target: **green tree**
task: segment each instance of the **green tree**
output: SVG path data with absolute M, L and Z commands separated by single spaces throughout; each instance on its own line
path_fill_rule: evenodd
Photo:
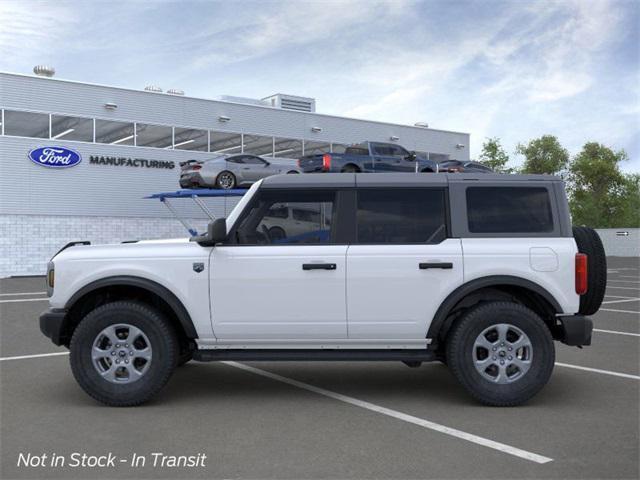
M 486 138 L 486 140 L 483 144 L 482 151 L 479 157 L 479 161 L 486 166 L 498 173 L 513 173 L 513 168 L 507 168 L 506 165 L 510 160 L 508 155 L 502 146 L 499 138 L 494 137 L 492 138 Z
M 544 135 L 539 138 L 531 140 L 526 144 L 518 144 L 516 148 L 516 153 L 524 156 L 525 160 L 520 173 L 537 174 L 551 174 L 556 175 L 564 172 L 569 162 L 569 154 L 567 150 L 563 148 L 556 137 L 552 135 Z
M 628 159 L 626 153 L 622 150 L 615 152 L 611 149 L 596 142 L 590 142 L 585 144 L 579 154 L 574 157 L 569 168 L 569 177 L 570 207 L 574 224 L 599 228 L 636 227 L 640 226 L 640 203 L 639 186 L 640 176 L 636 174 L 626 175 L 621 172 L 619 163 Z

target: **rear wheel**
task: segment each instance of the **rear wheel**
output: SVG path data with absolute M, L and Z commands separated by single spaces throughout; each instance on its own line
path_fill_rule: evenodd
M 72 371 L 77 381 L 84 391 L 98 401 L 111 406 L 133 406 L 145 402 L 158 392 L 168 381 L 178 360 L 178 344 L 174 330 L 164 316 L 158 311 L 146 304 L 129 301 L 119 301 L 100 306 L 88 314 L 80 323 L 74 332 L 70 346 L 70 360 Z
M 357 166 L 353 165 L 346 165 L 341 169 L 341 173 L 355 173 L 360 172 L 360 170 Z
M 486 405 L 497 406 L 514 406 L 524 403 L 536 394 L 547 382 L 552 372 L 555 360 L 555 349 L 549 329 L 535 312 L 519 304 L 511 302 L 493 302 L 480 305 L 465 313 L 452 328 L 447 339 L 446 358 L 447 364 L 454 375 L 473 397 Z
M 223 171 L 217 176 L 216 181 L 216 187 L 222 189 L 233 189 L 236 185 L 236 178 L 234 174 L 228 171 Z
M 580 296 L 580 302 L 579 313 L 586 315 L 592 315 L 596 313 L 600 307 L 604 298 L 607 280 L 607 271 L 606 254 L 601 239 L 595 230 L 587 227 L 573 227 L 573 235 L 577 245 L 579 252 L 587 255 L 587 280 L 588 288 L 586 293 Z
M 293 170 L 289 171 L 288 170 L 287 174 L 299 174 L 300 172 Z

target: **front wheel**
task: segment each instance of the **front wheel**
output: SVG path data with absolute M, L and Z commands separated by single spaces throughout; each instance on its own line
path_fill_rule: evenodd
M 118 301 L 100 306 L 88 314 L 83 318 L 73 334 L 70 346 L 70 360 L 72 371 L 77 381 L 84 391 L 95 399 L 110 406 L 134 406 L 145 402 L 158 392 L 166 383 L 170 377 L 178 360 L 179 348 L 175 332 L 164 316 L 157 310 L 146 304 L 130 301 Z
M 555 361 L 555 351 L 551 333 L 540 317 L 533 311 L 519 304 L 511 302 L 492 302 L 475 307 L 463 315 L 452 328 L 447 337 L 446 356 L 447 364 L 454 375 L 470 394 L 482 403 L 493 406 L 514 406 L 524 403 L 540 391 L 549 380 Z

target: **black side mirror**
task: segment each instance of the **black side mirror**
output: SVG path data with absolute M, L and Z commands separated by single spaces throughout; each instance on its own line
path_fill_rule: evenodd
M 226 240 L 227 238 L 226 218 L 219 218 L 208 223 L 207 233 L 202 235 L 192 237 L 190 240 L 198 243 L 203 246 L 213 246 Z
M 218 218 L 208 224 L 208 230 L 207 235 L 211 243 L 215 245 L 215 244 L 223 242 L 227 239 L 227 235 L 226 218 Z
M 417 157 L 415 151 L 411 151 L 407 157 L 404 157 L 409 161 L 415 161 Z

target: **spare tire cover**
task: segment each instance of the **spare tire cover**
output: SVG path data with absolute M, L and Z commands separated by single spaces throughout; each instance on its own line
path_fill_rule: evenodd
M 595 230 L 587 227 L 573 227 L 573 235 L 577 245 L 578 251 L 587 255 L 588 259 L 587 264 L 588 289 L 586 293 L 580 297 L 580 302 L 579 313 L 586 315 L 591 315 L 596 313 L 601 306 L 605 293 L 607 281 L 607 267 L 605 251 L 601 239 Z

